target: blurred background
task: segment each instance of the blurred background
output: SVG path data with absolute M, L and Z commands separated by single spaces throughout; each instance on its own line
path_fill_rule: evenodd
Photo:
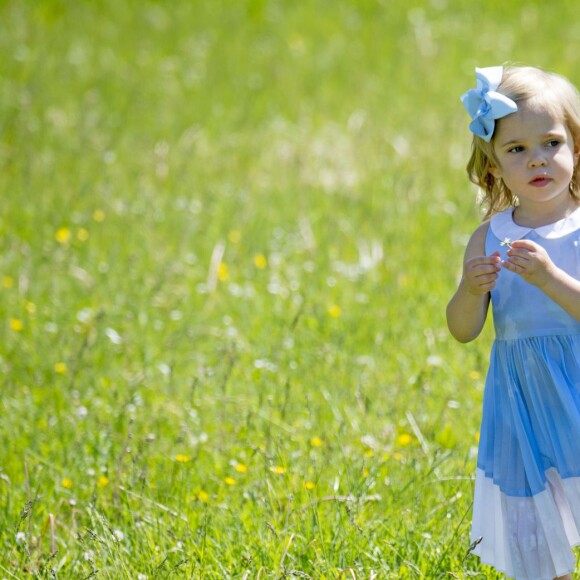
M 511 62 L 536 65 L 580 81 L 580 21 L 573 1 L 369 0 L 242 0 L 43 2 L 6 0 L 0 3 L 0 230 L 1 258 L 0 541 L 4 548 L 3 570 L 16 574 L 58 572 L 65 578 L 98 570 L 113 577 L 153 576 L 165 560 L 190 577 L 239 577 L 295 571 L 332 578 L 350 569 L 362 576 L 433 578 L 467 569 L 491 579 L 475 560 L 467 559 L 471 487 L 483 384 L 492 334 L 490 329 L 472 346 L 456 345 L 448 335 L 443 311 L 459 277 L 464 244 L 483 216 L 464 171 L 470 149 L 469 119 L 458 97 L 475 84 L 474 68 Z

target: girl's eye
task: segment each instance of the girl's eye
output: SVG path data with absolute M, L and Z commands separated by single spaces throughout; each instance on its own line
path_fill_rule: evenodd
M 550 147 L 557 147 L 560 143 L 560 141 L 555 139 L 547 142 L 547 146 Z
M 522 146 L 515 146 L 509 149 L 508 148 L 508 153 L 518 153 L 524 150 Z

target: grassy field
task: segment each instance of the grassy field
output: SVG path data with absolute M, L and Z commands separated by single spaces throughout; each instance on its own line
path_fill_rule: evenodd
M 464 171 L 471 142 L 459 95 L 474 84 L 474 67 L 516 61 L 547 67 L 580 82 L 580 38 L 575 0 L 512 2 L 357 0 L 56 1 L 6 0 L 0 3 L 0 228 L 1 232 L 0 307 L 0 578 L 500 578 L 468 554 L 471 504 L 481 400 L 492 329 L 468 347 L 452 341 L 443 314 L 459 274 L 464 242 L 482 217 Z

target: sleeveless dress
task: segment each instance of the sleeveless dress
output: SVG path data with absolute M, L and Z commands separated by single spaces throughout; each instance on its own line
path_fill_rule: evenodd
M 491 294 L 491 299 L 496 338 L 492 347 L 485 387 L 473 506 L 472 542 L 479 542 L 474 551 L 483 562 L 518 580 L 549 580 L 575 570 L 575 558 L 571 547 L 580 543 L 580 323 L 534 286 L 526 282 L 519 276 L 503 269 Z M 580 281 L 580 207 L 567 218 L 537 229 L 522 227 L 514 222 L 512 208 L 492 217 L 486 240 L 486 255 L 498 250 L 505 260 L 507 247 L 500 245 L 503 240 L 529 239 L 544 247 L 555 264 Z

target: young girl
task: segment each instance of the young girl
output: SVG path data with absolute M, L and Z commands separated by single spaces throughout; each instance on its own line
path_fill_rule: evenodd
M 446 310 L 451 335 L 463 343 L 475 339 L 482 330 L 491 301 L 496 334 L 485 388 L 473 510 L 472 539 L 481 561 L 518 580 L 570 579 L 576 563 L 571 547 L 580 543 L 580 99 L 575 89 L 565 78 L 530 67 L 476 69 L 477 86 L 461 98 L 472 119 L 470 129 L 474 133 L 471 157 L 467 168 L 470 179 L 483 190 L 489 219 L 476 229 L 466 247 L 462 279 Z

